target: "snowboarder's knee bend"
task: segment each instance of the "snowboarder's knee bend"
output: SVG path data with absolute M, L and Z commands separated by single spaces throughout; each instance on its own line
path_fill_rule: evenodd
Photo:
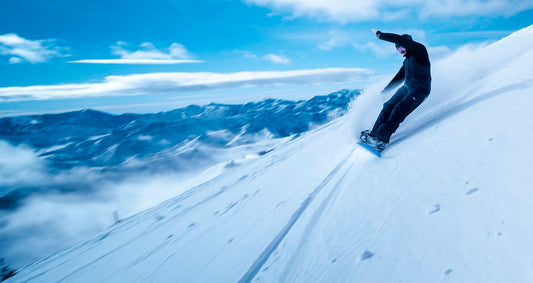
M 383 105 L 383 111 L 388 112 L 386 113 L 391 113 L 393 110 L 396 104 L 396 103 L 393 102 L 389 100 L 390 101 L 385 102 Z
M 429 91 L 425 89 L 421 88 L 416 88 L 410 91 L 409 90 L 408 96 L 416 98 L 415 99 L 415 100 L 424 101 L 429 95 Z
M 425 91 L 414 91 L 410 93 L 409 93 L 407 97 L 407 99 L 409 102 L 409 113 L 418 107 L 423 102 L 424 102 L 427 97 L 429 93 Z

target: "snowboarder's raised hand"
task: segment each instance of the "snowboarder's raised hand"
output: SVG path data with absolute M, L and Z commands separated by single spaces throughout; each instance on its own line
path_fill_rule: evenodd
M 376 36 L 377 37 L 379 38 L 379 35 L 382 33 L 380 31 L 374 28 L 373 27 L 372 31 Z

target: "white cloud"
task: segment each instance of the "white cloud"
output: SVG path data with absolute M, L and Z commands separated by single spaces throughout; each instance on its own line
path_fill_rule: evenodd
M 360 20 L 367 20 L 376 18 L 379 14 L 377 2 L 369 0 L 361 0 L 357 1 L 349 0 L 333 0 L 329 1 L 313 0 L 243 0 L 248 3 L 271 8 L 277 13 L 291 13 L 293 17 L 299 17 L 306 16 L 323 20 L 338 22 L 351 22 L 357 19 Z
M 342 47 L 350 43 L 354 39 L 346 32 L 337 30 L 333 30 L 329 32 L 329 37 L 328 41 L 318 44 L 318 48 L 322 50 L 331 50 L 338 47 Z
M 264 56 L 263 55 L 262 59 L 277 64 L 287 64 L 291 62 L 290 59 L 287 58 L 283 56 L 274 54 L 268 54 Z
M 172 58 L 190 59 L 192 56 L 184 46 L 184 45 L 177 43 L 172 43 L 170 47 L 169 48 L 170 54 Z
M 45 165 L 42 160 L 37 157 L 33 149 L 22 146 L 14 146 L 0 139 L 0 187 L 7 188 L 17 188 L 17 186 L 27 185 L 32 182 L 41 182 L 45 173 Z M 0 190 L 0 193 L 6 194 L 8 193 Z
M 325 84 L 337 82 L 362 82 L 368 80 L 372 72 L 368 69 L 352 68 L 326 68 L 322 69 L 310 69 L 287 71 L 270 71 L 223 73 L 210 73 L 206 72 L 190 73 L 181 72 L 165 73 L 153 73 L 122 76 L 109 76 L 101 83 L 51 85 L 44 85 L 21 87 L 6 87 L 0 88 L 0 101 L 42 100 L 64 98 L 72 98 L 90 96 L 116 96 L 150 94 L 170 94 L 190 91 L 255 86 L 271 86 L 292 84 L 297 85 L 304 85 Z
M 132 64 L 157 65 L 162 65 L 190 63 L 200 63 L 205 61 L 199 60 L 182 60 L 160 59 L 87 59 L 83 60 L 72 61 L 69 63 L 75 63 L 98 64 L 127 64 L 134 65 Z
M 168 50 L 168 54 L 155 48 L 154 44 L 149 42 L 145 42 L 140 45 L 141 49 L 136 51 L 130 51 L 124 48 L 127 44 L 123 42 L 118 42 L 117 45 L 111 47 L 112 51 L 112 54 L 120 56 L 123 59 L 164 59 L 168 60 L 175 59 L 189 59 L 192 57 L 185 47 L 181 44 L 177 43 L 172 43 Z
M 376 42 L 367 42 L 369 43 L 362 44 L 354 43 L 353 46 L 358 49 L 365 51 L 371 51 L 377 57 L 382 58 L 386 57 L 395 53 L 394 45 L 386 44 L 379 44 Z
M 22 62 L 23 60 L 19 57 L 13 57 L 9 58 L 9 63 L 12 64 L 17 64 Z
M 452 54 L 453 51 L 448 47 L 446 46 L 437 46 L 433 47 L 429 47 L 428 49 L 428 53 L 430 54 L 431 59 L 440 59 L 447 56 Z
M 233 53 L 243 56 L 244 58 L 251 59 L 257 59 L 258 57 L 258 56 L 248 51 L 244 50 L 235 50 Z
M 316 0 L 243 0 L 244 2 L 270 8 L 276 13 L 289 14 L 293 17 L 308 17 L 326 21 L 342 23 L 357 22 L 373 20 L 379 19 L 384 20 L 391 20 L 404 18 L 411 15 L 417 15 L 422 18 L 435 17 L 489 16 L 512 16 L 519 12 L 533 8 L 533 2 L 529 0 L 438 0 L 431 1 L 419 0 L 332 0 L 328 1 Z
M 484 31 L 459 31 L 439 33 L 436 35 L 443 37 L 465 38 L 469 39 L 471 38 L 484 39 L 501 38 L 505 37 L 514 32 L 516 31 L 514 30 L 488 30 Z
M 63 56 L 60 52 L 66 48 L 56 46 L 56 45 L 54 40 L 29 40 L 12 33 L 0 35 L 0 56 L 7 57 L 10 64 L 15 64 L 24 62 L 35 63 L 42 63 L 47 61 L 54 57 Z
M 71 63 L 105 64 L 171 64 L 194 63 L 204 62 L 200 60 L 192 60 L 192 56 L 188 50 L 182 44 L 176 43 L 172 43 L 166 52 L 156 48 L 153 43 L 147 42 L 141 44 L 139 50 L 131 51 L 127 49 L 128 44 L 120 41 L 115 45 L 111 46 L 112 54 L 120 57 L 120 59 L 88 59 L 73 61 Z
M 260 57 L 257 55 L 251 52 L 244 50 L 234 50 L 233 53 L 241 56 L 247 59 L 261 59 L 265 61 L 268 61 L 275 64 L 287 64 L 291 62 L 291 60 L 283 55 L 279 55 L 271 53 Z
M 529 0 L 459 0 L 434 0 L 425 2 L 422 8 L 421 15 L 425 17 L 438 16 L 444 17 L 455 16 L 511 16 L 525 10 L 533 8 L 533 1 Z

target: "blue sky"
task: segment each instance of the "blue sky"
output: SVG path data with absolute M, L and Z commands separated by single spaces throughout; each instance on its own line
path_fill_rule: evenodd
M 376 39 L 370 31 L 373 27 L 386 32 L 409 33 L 428 47 L 433 61 L 464 45 L 492 42 L 533 23 L 533 0 L 437 0 L 433 1 L 413 0 L 328 0 L 202 0 L 188 1 L 166 0 L 143 1 L 137 0 L 52 0 L 2 0 L 0 12 L 0 116 L 63 111 L 92 108 L 114 113 L 163 111 L 193 103 L 202 104 L 211 102 L 236 103 L 270 97 L 301 99 L 345 88 L 361 88 L 379 76 L 394 74 L 403 60 L 395 51 L 393 45 Z

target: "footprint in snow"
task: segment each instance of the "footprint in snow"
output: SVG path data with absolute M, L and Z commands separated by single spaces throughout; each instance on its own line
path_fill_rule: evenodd
M 474 188 L 473 188 L 469 190 L 464 194 L 468 195 L 471 195 L 478 191 L 480 189 L 476 187 Z
M 430 214 L 430 215 L 438 212 L 442 209 L 441 208 L 439 204 L 435 204 L 434 207 L 435 208 L 431 211 L 427 213 Z
M 361 255 L 361 261 L 362 261 L 372 258 L 374 255 L 375 254 L 367 250 L 365 250 Z

